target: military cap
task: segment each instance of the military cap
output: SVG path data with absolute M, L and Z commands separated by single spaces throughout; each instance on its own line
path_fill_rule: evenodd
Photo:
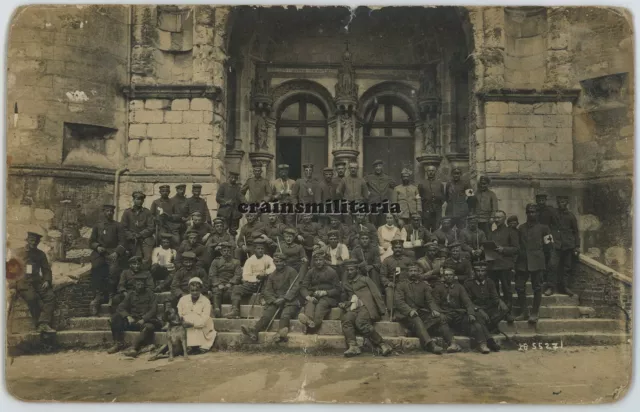
M 535 195 L 536 199 L 537 199 L 541 198 L 539 199 L 545 198 L 545 199 L 549 196 L 545 193 L 539 193 Z
M 289 165 L 287 164 L 280 164 L 279 166 L 278 164 L 278 169 L 289 169 Z
M 452 173 L 457 172 L 462 173 L 462 170 L 458 167 L 454 167 L 451 172 Z
M 202 280 L 198 277 L 193 277 L 188 281 L 188 285 L 191 285 L 193 283 L 199 283 L 201 285 L 203 284 Z
M 317 249 L 312 252 L 312 257 L 324 257 L 326 256 L 325 252 L 321 249 Z
M 454 248 L 455 247 L 460 247 L 462 246 L 460 242 L 456 241 L 455 241 L 451 243 L 446 246 L 450 249 Z
M 537 204 L 534 203 L 530 203 L 526 205 L 525 210 L 534 209 L 534 210 L 538 210 L 538 208 Z
M 225 220 L 219 217 L 217 217 L 213 219 L 212 223 L 214 223 L 219 222 L 224 224 Z
M 171 240 L 172 238 L 172 234 L 168 233 L 161 233 L 160 236 L 161 239 L 166 239 Z
M 159 188 L 160 189 L 168 189 L 171 187 L 167 184 L 162 184 L 164 185 L 160 185 Z
M 442 217 L 441 222 L 447 221 L 451 222 L 452 219 L 449 217 Z
M 274 253 L 273 258 L 274 262 L 276 260 L 285 260 L 286 258 L 284 254 L 280 252 L 276 252 L 277 253 Z
M 437 243 L 430 242 L 425 244 L 426 249 L 431 250 L 429 249 L 433 249 L 438 250 L 439 249 Z
M 115 210 L 115 206 L 111 204 L 104 204 L 103 207 L 103 209 L 108 209 Z
M 401 175 L 411 176 L 412 175 L 412 171 L 411 170 L 407 168 L 403 168 L 401 172 Z
M 226 247 L 231 248 L 233 247 L 231 243 L 226 241 L 224 241 L 219 243 L 218 242 L 218 246 L 222 247 L 220 248 L 224 248 Z
M 518 221 L 518 217 L 515 215 L 510 215 L 506 220 L 506 222 Z
M 405 240 L 400 237 L 401 236 L 396 236 L 389 242 L 393 245 L 398 244 L 398 243 L 403 244 Z
M 193 189 L 200 188 L 201 190 L 202 186 L 203 185 L 196 183 L 192 185 L 192 186 Z
M 142 261 L 141 257 L 139 256 L 133 256 L 127 261 L 130 263 L 141 263 Z
M 491 183 L 491 179 L 487 176 L 483 176 L 485 175 L 481 176 L 480 175 L 479 181 L 483 181 L 483 180 L 487 182 L 487 184 L 490 184 Z
M 471 265 L 474 267 L 484 267 L 486 268 L 488 266 L 486 261 L 482 260 L 478 260 Z
M 139 191 L 135 191 L 132 193 L 132 197 L 135 199 L 136 198 L 142 198 L 142 199 L 146 198 L 146 196 L 143 192 Z
M 359 233 L 359 237 L 360 237 L 364 236 L 371 237 L 371 233 L 368 230 L 364 229 Z
M 198 211 L 195 211 L 191 213 L 191 217 L 195 217 L 196 216 L 202 217 L 202 213 Z
M 198 235 L 200 234 L 196 231 L 192 229 L 190 229 L 185 232 L 184 236 L 187 237 L 191 235 Z
M 355 266 L 359 264 L 359 262 L 355 259 L 348 259 L 344 261 L 343 262 L 343 267 L 351 266 Z
M 330 167 L 327 167 L 323 168 L 323 171 L 324 173 L 329 172 L 333 173 L 334 169 Z
M 375 166 L 379 164 L 383 164 L 383 161 L 379 159 L 377 159 L 373 161 L 372 165 Z
M 186 184 L 180 183 L 182 184 L 178 184 L 174 187 L 179 188 L 186 188 Z
M 290 234 L 294 236 L 298 233 L 297 232 L 296 229 L 289 227 L 288 227 L 284 229 L 283 233 L 286 234 Z
M 185 259 L 196 259 L 196 255 L 195 253 L 190 251 L 185 251 L 187 252 L 182 253 L 182 258 Z
M 407 264 L 407 268 L 414 267 L 418 267 L 418 268 L 420 267 L 417 262 L 412 260 L 408 263 Z
M 335 163 L 335 166 L 346 166 L 346 162 L 344 161 L 339 161 Z
M 556 195 L 556 200 L 569 200 L 569 196 L 565 195 L 558 195 L 557 197 Z
M 37 240 L 41 239 L 43 235 L 42 235 L 38 233 L 29 231 L 28 233 L 27 231 L 27 238 L 31 237 L 36 239 Z
M 263 245 L 267 242 L 265 240 L 260 237 L 257 237 L 252 240 L 253 245 Z
M 336 230 L 330 230 L 329 232 L 328 230 L 327 237 L 329 237 L 334 236 L 339 237 L 339 232 Z
M 415 213 L 411 213 L 410 216 L 411 218 L 415 218 L 415 217 L 419 218 L 423 218 L 422 217 L 419 213 L 413 212 Z
M 139 272 L 134 275 L 134 279 L 137 280 L 145 280 L 147 279 L 149 275 L 146 272 L 142 271 L 144 272 Z
M 229 173 L 228 171 L 229 175 L 239 176 L 239 173 L 235 171 L 229 171 Z
M 302 165 L 304 169 L 309 168 L 313 169 L 314 167 L 315 166 L 311 163 L 306 163 Z

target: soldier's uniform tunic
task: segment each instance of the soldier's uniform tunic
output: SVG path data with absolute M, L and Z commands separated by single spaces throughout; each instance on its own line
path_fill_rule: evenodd
M 515 231 L 503 224 L 497 227 L 490 235 L 490 240 L 494 242 L 497 246 L 500 246 L 504 249 L 497 259 L 488 262 L 488 275 L 497 287 L 501 284 L 502 298 L 510 309 L 512 306 L 512 300 L 511 273 L 514 267 L 515 262 L 514 257 L 518 255 L 519 249 L 518 231 Z
M 186 208 L 187 216 L 191 216 L 195 212 L 200 212 L 202 216 L 204 222 L 210 224 L 211 222 L 211 217 L 209 209 L 206 200 L 200 197 L 191 196 L 193 197 L 188 198 L 186 202 Z
M 242 215 L 238 208 L 240 204 L 245 202 L 245 200 L 241 193 L 241 188 L 239 184 L 232 184 L 228 182 L 224 182 L 220 186 L 216 194 L 216 201 L 219 206 L 217 213 L 217 217 L 222 218 L 225 222 L 230 233 L 234 234 L 237 232 Z
M 214 309 L 221 310 L 221 306 L 226 298 L 230 303 L 233 288 L 235 285 L 241 283 L 242 275 L 242 267 L 240 261 L 231 257 L 228 260 L 223 257 L 217 257 L 212 263 L 209 270 L 209 281 L 211 288 L 212 301 Z M 220 289 L 220 285 L 224 285 L 224 289 Z M 228 284 L 230 284 L 230 288 L 226 286 Z
M 150 267 L 151 261 L 151 256 L 155 243 L 153 235 L 155 230 L 154 223 L 154 219 L 149 209 L 142 207 L 138 208 L 129 208 L 124 211 L 121 220 L 122 227 L 125 233 L 126 239 L 126 246 L 131 256 L 138 256 L 142 257 L 142 262 L 146 267 Z
M 491 279 L 485 279 L 481 282 L 476 279 L 470 279 L 465 282 L 464 286 L 467 293 L 476 308 L 476 314 L 483 318 L 482 323 L 490 330 L 496 329 L 499 322 L 505 318 L 509 311 L 500 309 L 499 304 L 501 302 L 494 283 Z
M 304 314 L 315 323 L 315 330 L 319 329 L 323 320 L 328 314 L 332 308 L 337 306 L 342 292 L 339 276 L 335 270 L 325 265 L 321 270 L 315 267 L 310 268 L 305 277 L 301 283 L 300 294 L 305 301 Z M 322 290 L 326 291 L 328 295 L 317 298 L 318 302 L 306 301 L 306 296 L 313 296 L 313 292 Z
M 120 223 L 113 220 L 103 220 L 93 227 L 89 243 L 92 251 L 90 258 L 91 262 L 91 276 L 92 288 L 94 292 L 102 294 L 104 298 L 112 297 L 115 293 L 121 271 L 125 264 L 126 253 L 125 244 L 125 233 Z M 97 252 L 97 247 L 102 247 L 107 250 L 102 253 Z M 114 252 L 117 256 L 116 260 L 109 258 Z
M 300 308 L 299 301 L 299 290 L 300 278 L 295 270 L 287 265 L 281 270 L 276 270 L 268 276 L 265 285 L 263 294 L 265 302 L 263 313 L 254 328 L 256 332 L 264 331 L 269 323 L 280 307 L 275 304 L 276 299 L 282 298 L 286 301 L 282 304 L 282 310 L 280 314 L 278 328 L 289 328 L 290 324 L 290 320 L 296 316 Z
M 19 296 L 26 301 L 32 318 L 37 325 L 44 324 L 51 325 L 55 304 L 55 297 L 52 285 L 52 272 L 46 254 L 39 249 L 27 249 L 23 247 L 15 250 L 15 258 L 24 264 L 24 275 L 16 283 L 16 290 Z M 43 284 L 46 280 L 50 286 L 44 289 Z
M 380 278 L 381 284 L 385 291 L 386 306 L 390 311 L 390 308 L 394 307 L 393 301 L 394 297 L 394 289 L 393 282 L 395 273 L 395 281 L 396 285 L 406 280 L 408 275 L 408 267 L 414 260 L 404 255 L 397 257 L 392 255 L 383 260 L 381 265 Z
M 427 179 L 421 182 L 418 186 L 418 191 L 421 197 L 422 207 L 423 225 L 432 232 L 438 229 L 442 215 L 442 206 L 445 200 L 444 186 L 445 186 L 444 182 L 434 179 Z

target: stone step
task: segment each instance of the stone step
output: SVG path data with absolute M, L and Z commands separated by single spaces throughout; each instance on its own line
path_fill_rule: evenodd
M 293 333 L 289 335 L 289 342 L 277 344 L 269 343 L 275 332 L 262 332 L 259 336 L 259 344 L 248 344 L 243 334 L 239 332 L 219 332 L 214 347 L 220 350 L 263 350 L 267 349 L 313 352 L 338 352 L 346 349 L 346 345 L 343 337 L 338 335 L 307 335 Z M 631 336 L 624 333 L 612 333 L 599 332 L 595 333 L 553 333 L 542 335 L 535 333 L 524 333 L 511 336 L 507 339 L 502 335 L 496 335 L 495 339 L 501 343 L 504 349 L 521 349 L 520 344 L 526 344 L 528 349 L 533 349 L 533 342 L 537 346 L 548 343 L 550 347 L 555 343 L 560 350 L 565 350 L 573 346 L 612 345 L 630 343 Z M 105 348 L 112 344 L 111 332 L 103 331 L 71 331 L 59 331 L 54 338 L 59 348 Z M 40 335 L 35 333 L 7 335 L 7 342 L 13 353 L 23 353 L 27 350 L 34 352 L 42 345 Z M 400 351 L 419 349 L 419 342 L 417 338 L 409 337 L 392 337 L 384 339 Z M 456 337 L 456 342 L 467 350 L 470 346 L 470 340 L 465 337 Z M 155 336 L 155 344 L 162 344 L 166 342 L 166 333 L 158 332 Z M 137 332 L 126 332 L 125 339 L 130 343 L 135 336 Z M 363 340 L 358 337 L 360 345 Z
M 535 333 L 543 334 L 564 333 L 608 332 L 621 332 L 625 330 L 625 323 L 621 320 L 589 318 L 591 319 L 540 319 L 537 324 L 530 324 L 526 321 L 517 321 L 512 324 L 501 322 L 499 326 L 500 330 L 508 334 Z

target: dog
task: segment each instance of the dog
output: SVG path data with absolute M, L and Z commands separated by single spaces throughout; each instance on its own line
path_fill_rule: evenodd
M 173 361 L 176 351 L 181 348 L 185 360 L 189 360 L 187 349 L 187 334 L 186 330 L 182 325 L 182 321 L 178 313 L 176 308 L 167 305 L 163 316 L 165 324 L 166 325 L 162 328 L 167 330 L 167 344 L 163 345 L 149 360 L 154 360 L 158 359 L 160 355 L 166 351 L 168 351 L 169 357 L 169 361 Z

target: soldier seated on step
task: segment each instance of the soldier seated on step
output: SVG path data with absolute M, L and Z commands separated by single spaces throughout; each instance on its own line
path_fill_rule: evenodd
M 204 269 L 207 268 L 206 263 L 208 257 L 206 247 L 199 241 L 199 233 L 190 229 L 185 232 L 185 238 L 178 248 L 176 252 L 175 266 L 177 270 L 180 269 L 183 264 L 183 254 L 186 252 L 193 252 L 196 256 L 196 266 Z
M 232 289 L 236 285 L 242 282 L 242 267 L 239 260 L 232 257 L 233 244 L 226 242 L 219 242 L 221 256 L 215 259 L 212 263 L 209 270 L 209 282 L 211 286 L 210 294 L 212 299 L 214 311 L 214 318 L 221 318 L 221 307 L 225 299 L 231 304 Z
M 213 231 L 208 239 L 205 244 L 209 256 L 212 261 L 217 258 L 221 256 L 221 244 L 225 242 L 232 244 L 232 253 L 234 240 L 225 228 L 225 221 L 221 218 L 215 218 L 213 221 Z M 207 265 L 204 269 L 208 269 Z
M 445 317 L 441 315 L 441 311 L 432 295 L 430 286 L 422 279 L 420 266 L 415 262 L 408 265 L 408 278 L 398 284 L 395 292 L 394 305 L 395 317 L 400 323 L 418 337 L 422 348 L 435 354 L 442 354 L 443 350 L 432 338 L 429 332 L 442 336 L 447 346 L 447 351 L 451 353 L 462 350 L 454 341 L 454 337 L 446 321 Z
M 508 306 L 501 300 L 496 288 L 495 283 L 487 277 L 487 263 L 483 261 L 474 262 L 474 278 L 466 281 L 464 285 L 467 293 L 469 297 L 475 306 L 477 316 L 490 332 L 499 330 L 497 328 L 500 321 L 506 318 L 509 311 Z M 496 343 L 495 348 L 500 348 Z
M 290 321 L 298 312 L 300 307 L 299 296 L 299 289 L 300 281 L 298 272 L 294 269 L 286 265 L 286 258 L 284 254 L 276 252 L 273 258 L 275 267 L 275 271 L 266 278 L 263 295 L 265 302 L 262 315 L 254 327 L 249 328 L 245 326 L 241 326 L 242 331 L 252 342 L 258 342 L 258 332 L 267 330 L 276 317 L 279 317 L 278 331 L 274 337 L 273 342 L 277 343 L 288 340 Z
M 51 326 L 55 304 L 55 297 L 52 286 L 52 272 L 46 254 L 38 248 L 42 235 L 34 232 L 27 232 L 26 246 L 15 251 L 11 260 L 18 262 L 15 273 L 17 280 L 14 285 L 10 285 L 27 304 L 32 318 L 36 323 L 38 333 L 55 333 Z M 7 278 L 11 280 L 10 272 L 8 267 Z
M 297 232 L 295 228 L 289 228 L 289 227 L 284 230 L 283 235 L 284 241 L 279 246 L 280 252 L 284 254 L 286 264 L 294 269 L 299 273 L 301 278 L 305 277 L 308 267 L 308 259 L 304 247 L 300 244 L 294 242 L 297 236 Z
M 190 294 L 189 281 L 196 276 L 205 282 L 203 290 L 209 290 L 209 287 L 207 273 L 203 268 L 195 266 L 197 258 L 195 253 L 190 251 L 182 253 L 182 265 L 174 274 L 171 285 L 171 302 L 173 307 L 176 307 L 179 300 L 182 296 Z
M 150 271 L 156 285 L 155 292 L 163 292 L 169 290 L 175 268 L 176 250 L 171 248 L 172 239 L 174 235 L 170 233 L 161 233 L 161 246 L 155 248 L 152 253 L 152 263 Z
M 133 256 L 128 260 L 129 268 L 124 270 L 121 274 L 116 293 L 112 300 L 112 308 L 115 309 L 126 297 L 129 294 L 135 290 L 135 279 L 138 275 L 146 277 L 146 288 L 153 293 L 155 286 L 152 275 L 148 270 L 143 270 L 143 262 L 141 256 Z
M 312 261 L 312 266 L 307 273 L 301 284 L 300 293 L 305 302 L 304 311 L 298 315 L 298 320 L 303 324 L 305 333 L 313 333 L 320 329 L 323 319 L 328 315 L 332 308 L 337 307 L 341 294 L 341 283 L 337 272 L 326 264 L 326 255 L 322 250 L 318 249 L 313 252 Z
M 338 305 L 344 312 L 341 319 L 342 331 L 349 349 L 344 352 L 344 356 L 349 357 L 360 355 L 361 351 L 357 343 L 356 337 L 357 333 L 370 340 L 373 345 L 378 348 L 383 356 L 388 356 L 392 353 L 392 349 L 383 339 L 375 329 L 374 324 L 386 314 L 386 308 L 383 297 L 372 279 L 363 275 L 358 266 L 358 261 L 354 259 L 344 261 L 343 268 L 345 272 L 345 278 L 342 291 L 342 301 Z
M 232 311 L 227 317 L 231 319 L 236 319 L 240 317 L 240 302 L 243 296 L 250 296 L 254 294 L 258 294 L 262 290 L 262 286 L 268 275 L 274 272 L 276 268 L 272 258 L 265 254 L 265 241 L 261 238 L 257 238 L 252 241 L 254 254 L 247 259 L 243 267 L 242 274 L 242 282 L 233 286 L 231 299 L 232 301 Z
M 264 224 L 260 221 L 257 213 L 246 213 L 245 216 L 246 222 L 241 228 L 237 238 L 237 247 L 234 252 L 235 254 L 235 258 L 239 260 L 243 265 L 247 258 L 253 254 L 253 246 L 251 242 L 254 233 L 264 234 Z
M 469 259 L 463 255 L 462 246 L 460 242 L 454 242 L 448 245 L 449 251 L 449 257 L 444 262 L 443 266 L 454 271 L 458 281 L 462 284 L 468 279 L 473 278 L 473 270 Z
M 465 289 L 458 281 L 453 270 L 444 268 L 444 274 L 443 281 L 436 284 L 433 289 L 432 293 L 436 303 L 441 310 L 441 313 L 445 318 L 449 326 L 454 332 L 461 333 L 472 338 L 478 346 L 480 352 L 484 354 L 490 353 L 490 350 L 499 350 L 491 335 L 488 334 L 486 328 L 477 317 L 474 304 L 467 294 Z
M 136 272 L 133 277 L 134 289 L 126 294 L 123 301 L 118 306 L 116 312 L 111 318 L 111 328 L 114 345 L 108 349 L 108 354 L 113 354 L 125 348 L 125 331 L 137 331 L 141 332 L 134 338 L 133 344 L 130 350 L 124 353 L 127 356 L 136 357 L 139 351 L 145 344 L 149 344 L 153 342 L 154 332 L 163 326 L 157 317 L 157 297 L 152 288 L 148 288 L 148 280 L 150 275 L 146 272 Z

